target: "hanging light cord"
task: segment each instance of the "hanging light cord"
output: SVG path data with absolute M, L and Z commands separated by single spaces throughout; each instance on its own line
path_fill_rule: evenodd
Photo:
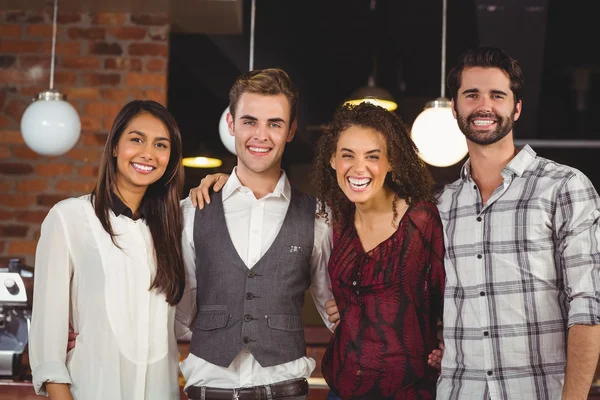
M 54 0 L 53 22 L 52 45 L 51 55 L 50 74 L 50 82 L 49 87 L 51 91 L 53 89 L 54 79 L 55 57 L 56 40 L 57 26 L 57 8 L 58 0 Z
M 254 59 L 254 44 L 255 26 L 256 4 L 256 0 L 252 0 L 251 7 L 251 15 L 250 38 L 250 48 L 249 67 L 249 71 L 253 71 Z
M 442 15 L 442 38 L 441 61 L 441 97 L 444 98 L 445 96 L 445 86 L 446 55 L 446 31 L 447 27 L 446 24 L 447 4 L 447 0 L 443 0 Z

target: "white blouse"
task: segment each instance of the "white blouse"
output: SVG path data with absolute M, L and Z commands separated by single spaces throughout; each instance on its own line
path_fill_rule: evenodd
M 43 223 L 36 253 L 33 305 L 29 350 L 34 386 L 37 394 L 45 394 L 44 382 L 68 383 L 75 400 L 103 399 L 120 400 L 152 400 L 179 399 L 178 376 L 178 352 L 174 329 L 175 308 L 168 305 L 165 296 L 155 290 L 149 291 L 156 269 L 152 238 L 148 227 L 143 219 L 135 221 L 123 215 L 117 216 L 110 210 L 110 220 L 120 248 L 116 247 L 96 216 L 88 196 L 63 200 L 52 208 Z M 67 354 L 66 350 L 69 322 L 79 334 L 74 349 Z

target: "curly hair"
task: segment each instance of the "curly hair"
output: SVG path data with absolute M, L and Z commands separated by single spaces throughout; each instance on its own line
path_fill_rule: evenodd
M 355 105 L 344 105 L 337 109 L 331 122 L 326 125 L 324 132 L 318 142 L 313 168 L 313 185 L 320 200 L 317 215 L 330 221 L 326 207 L 330 206 L 334 225 L 342 224 L 354 210 L 354 204 L 349 201 L 337 183 L 336 172 L 329 163 L 336 152 L 338 140 L 342 132 L 353 126 L 371 128 L 379 132 L 384 136 L 387 146 L 387 155 L 392 169 L 385 178 L 385 185 L 394 192 L 394 200 L 401 198 L 411 205 L 420 201 L 429 201 L 434 202 L 434 182 L 427 168 L 418 155 L 418 150 L 409 135 L 409 130 L 398 115 L 383 108 L 366 102 Z M 392 222 L 397 220 L 398 215 L 394 201 Z

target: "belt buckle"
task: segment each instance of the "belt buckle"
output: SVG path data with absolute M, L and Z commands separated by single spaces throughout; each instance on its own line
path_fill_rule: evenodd
M 233 391 L 232 400 L 239 400 L 239 393 L 237 389 L 233 389 Z

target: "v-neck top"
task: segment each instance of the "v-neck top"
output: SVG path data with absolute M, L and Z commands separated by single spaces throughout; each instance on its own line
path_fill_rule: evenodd
M 345 399 L 434 399 L 437 370 L 427 365 L 427 356 L 437 345 L 437 320 L 441 316 L 444 282 L 443 258 L 444 254 L 442 225 L 436 206 L 428 202 L 419 202 L 408 208 L 395 232 L 370 251 L 365 252 L 354 225 L 353 218 L 334 228 L 334 245 L 328 268 L 341 319 L 323 359 L 323 374 L 329 385 Z

